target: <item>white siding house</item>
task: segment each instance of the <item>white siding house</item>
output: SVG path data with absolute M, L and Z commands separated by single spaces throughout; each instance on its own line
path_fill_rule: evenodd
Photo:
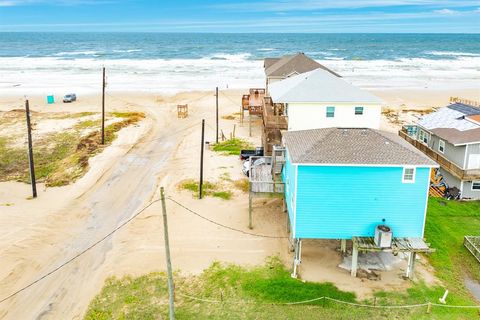
M 288 131 L 316 129 L 333 127 L 354 128 L 366 128 L 379 129 L 381 116 L 381 100 L 367 91 L 361 90 L 329 72 L 320 68 L 309 72 L 288 78 L 270 85 L 270 95 L 274 103 L 286 103 L 286 113 L 288 117 Z

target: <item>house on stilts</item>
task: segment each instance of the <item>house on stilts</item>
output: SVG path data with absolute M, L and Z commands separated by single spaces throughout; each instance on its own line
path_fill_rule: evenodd
M 341 239 L 343 252 L 346 247 L 346 240 L 351 240 L 353 244 L 353 253 L 351 274 L 356 277 L 358 252 L 376 251 L 405 252 L 409 254 L 409 262 L 406 277 L 412 277 L 416 253 L 432 251 L 423 240 L 430 180 L 430 169 L 438 167 L 436 163 L 396 135 L 369 128 L 325 128 L 319 129 L 285 132 L 283 139 L 285 150 L 285 164 L 282 171 L 282 178 L 291 236 L 294 248 L 293 276 L 297 276 L 297 271 L 301 261 L 301 248 L 303 239 Z

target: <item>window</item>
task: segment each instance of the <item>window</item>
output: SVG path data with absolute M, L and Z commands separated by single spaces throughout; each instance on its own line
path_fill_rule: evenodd
M 473 181 L 472 184 L 472 191 L 480 191 L 480 181 Z
M 417 139 L 423 142 L 426 144 L 428 144 L 429 140 L 429 136 L 428 133 L 423 130 L 420 130 L 419 133 L 419 139 Z
M 445 150 L 445 142 L 443 140 L 439 140 L 439 142 L 438 151 L 442 153 L 443 154 Z
M 409 167 L 405 167 L 404 166 L 403 171 L 402 183 L 414 183 L 415 181 L 415 168 Z
M 364 109 L 363 107 L 355 107 L 355 115 L 363 115 Z
M 328 106 L 326 109 L 326 117 L 329 118 L 333 118 L 335 114 L 335 107 L 333 106 Z

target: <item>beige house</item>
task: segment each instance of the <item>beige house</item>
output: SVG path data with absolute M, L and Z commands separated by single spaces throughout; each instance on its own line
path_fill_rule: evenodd
M 320 68 L 329 72 L 337 77 L 341 77 L 338 74 L 310 58 L 303 53 L 298 53 L 294 55 L 287 55 L 280 58 L 264 58 L 264 67 L 266 78 L 266 85 L 267 93 L 270 84 L 281 80 Z

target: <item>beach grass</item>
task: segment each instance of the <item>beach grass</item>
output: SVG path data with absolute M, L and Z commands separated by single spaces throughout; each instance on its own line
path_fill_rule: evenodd
M 176 294 L 175 307 L 177 319 L 366 319 L 370 320 L 381 319 L 473 319 L 477 314 L 475 310 L 462 310 L 433 307 L 428 314 L 426 306 L 398 309 L 369 308 L 352 305 L 352 303 L 373 305 L 373 301 L 359 301 L 353 292 L 340 291 L 333 283 L 315 283 L 291 278 L 289 270 L 284 267 L 279 258 L 272 257 L 263 265 L 252 267 L 246 267 L 230 264 L 214 263 L 201 274 L 197 276 L 184 276 L 176 272 L 174 276 Z M 91 303 L 85 317 L 86 320 L 101 319 L 152 319 L 168 317 L 168 291 L 165 273 L 152 273 L 136 278 L 129 277 L 108 279 L 101 292 Z M 380 303 L 387 302 L 391 305 L 407 304 L 410 300 L 418 303 L 427 300 L 420 285 L 408 291 L 396 301 L 391 298 Z M 341 301 L 345 304 L 330 300 L 316 299 L 321 297 L 327 297 Z
M 249 149 L 253 148 L 253 145 L 247 141 L 243 139 L 237 138 L 231 138 L 233 139 L 226 140 L 213 145 L 213 150 L 217 152 L 219 152 L 226 155 L 240 155 L 241 150 L 245 149 Z
M 243 192 L 248 192 L 249 190 L 249 181 L 247 178 L 243 178 L 234 181 L 234 186 L 239 190 Z
M 37 182 L 43 182 L 49 187 L 62 186 L 70 184 L 85 174 L 88 169 L 88 159 L 100 152 L 116 138 L 118 131 L 143 119 L 144 115 L 140 113 L 128 113 L 128 116 L 121 116 L 122 120 L 110 125 L 105 128 L 105 145 L 100 145 L 101 135 L 99 130 L 94 131 L 85 136 L 81 136 L 80 129 L 91 128 L 99 125 L 98 120 L 89 120 L 81 121 L 70 130 L 45 135 L 34 141 L 33 147 L 34 151 L 34 159 Z M 0 181 L 8 181 L 12 180 L 29 183 L 30 179 L 27 153 L 26 147 L 11 146 L 8 142 L 14 138 L 3 136 L 0 140 Z M 91 114 L 79 113 L 83 116 L 72 115 L 70 116 L 80 118 Z
M 206 196 L 210 196 L 220 198 L 224 200 L 229 200 L 233 197 L 233 193 L 227 189 L 225 185 L 221 183 L 215 183 L 204 180 L 202 190 L 202 197 Z M 182 180 L 178 185 L 179 189 L 186 190 L 190 191 L 194 197 L 198 198 L 199 190 L 199 182 L 192 179 Z

